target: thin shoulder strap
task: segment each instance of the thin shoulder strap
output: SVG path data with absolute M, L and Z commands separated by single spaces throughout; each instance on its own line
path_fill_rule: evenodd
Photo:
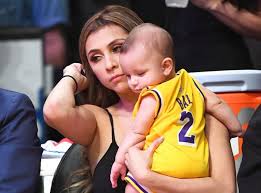
M 108 110 L 107 108 L 105 109 L 108 114 L 110 119 L 111 126 L 112 132 L 111 130 L 112 134 L 112 142 L 117 142 L 115 140 L 114 127 L 113 118 L 111 114 Z

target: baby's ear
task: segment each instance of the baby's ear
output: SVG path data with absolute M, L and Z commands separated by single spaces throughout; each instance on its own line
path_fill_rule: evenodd
M 163 73 L 165 76 L 169 76 L 173 71 L 175 71 L 174 61 L 169 57 L 165 57 L 167 58 L 164 58 L 161 64 L 161 68 L 163 72 Z

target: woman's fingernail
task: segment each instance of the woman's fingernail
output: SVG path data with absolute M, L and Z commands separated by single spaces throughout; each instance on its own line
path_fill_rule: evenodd
M 164 139 L 164 136 L 162 136 L 158 139 L 161 141 L 165 140 Z

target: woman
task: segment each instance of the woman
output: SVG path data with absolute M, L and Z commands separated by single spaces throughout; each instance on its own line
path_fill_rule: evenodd
M 75 142 L 85 146 L 93 178 L 93 192 L 124 192 L 125 183 L 119 180 L 117 189 L 112 189 L 109 178 L 110 174 L 111 166 L 114 160 L 118 147 L 126 132 L 130 129 L 132 120 L 132 112 L 134 104 L 137 99 L 137 94 L 133 93 L 128 87 L 127 80 L 121 70 L 119 63 L 119 52 L 122 44 L 128 35 L 132 28 L 143 22 L 135 13 L 128 9 L 120 6 L 109 6 L 96 14 L 88 20 L 83 28 L 80 38 L 80 54 L 83 65 L 74 63 L 64 69 L 64 74 L 67 77 L 62 78 L 49 95 L 44 106 L 44 114 L 46 122 L 52 127 L 55 128 L 65 136 L 71 139 Z M 209 135 L 211 161 L 211 177 L 199 179 L 178 179 L 172 178 L 174 184 L 187 184 L 186 186 L 170 187 L 164 192 L 234 192 L 235 188 L 235 176 L 232 156 L 226 129 L 218 122 L 213 118 L 208 118 L 208 130 L 211 128 Z M 87 99 L 92 105 L 87 104 L 76 106 L 74 95 L 77 92 L 85 90 L 88 87 Z M 156 192 L 160 192 L 162 188 L 160 184 L 164 185 L 168 183 L 168 179 L 164 176 L 157 175 L 158 187 L 148 185 Z M 134 171 L 129 159 L 128 163 L 135 176 L 138 171 Z M 146 177 L 153 179 L 154 173 L 147 173 Z M 82 68 L 85 70 L 86 76 L 81 75 Z M 226 168 L 222 165 L 226 160 Z M 219 146 L 213 146 L 214 142 Z M 129 158 L 133 155 L 129 153 Z M 214 124 L 216 128 L 212 128 Z M 222 164 L 220 159 L 222 156 Z M 226 176 L 222 175 L 226 172 Z

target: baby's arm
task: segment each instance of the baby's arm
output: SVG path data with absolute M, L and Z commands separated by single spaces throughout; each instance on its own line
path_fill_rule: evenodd
M 134 146 L 141 142 L 145 140 L 146 135 L 147 135 L 152 124 L 154 120 L 155 116 L 156 101 L 153 95 L 148 95 L 142 99 L 140 106 L 131 129 L 126 135 L 117 152 L 111 171 L 110 178 L 112 185 L 113 188 L 117 187 L 117 180 L 120 175 L 123 180 L 125 178 L 126 172 L 125 159 L 125 155 L 130 147 Z
M 241 136 L 243 131 L 241 125 L 239 121 L 235 115 L 232 110 L 225 101 L 224 101 L 220 98 L 214 93 L 206 88 L 202 86 L 205 97 L 206 112 L 210 113 L 212 115 L 224 124 L 228 129 L 232 136 Z

